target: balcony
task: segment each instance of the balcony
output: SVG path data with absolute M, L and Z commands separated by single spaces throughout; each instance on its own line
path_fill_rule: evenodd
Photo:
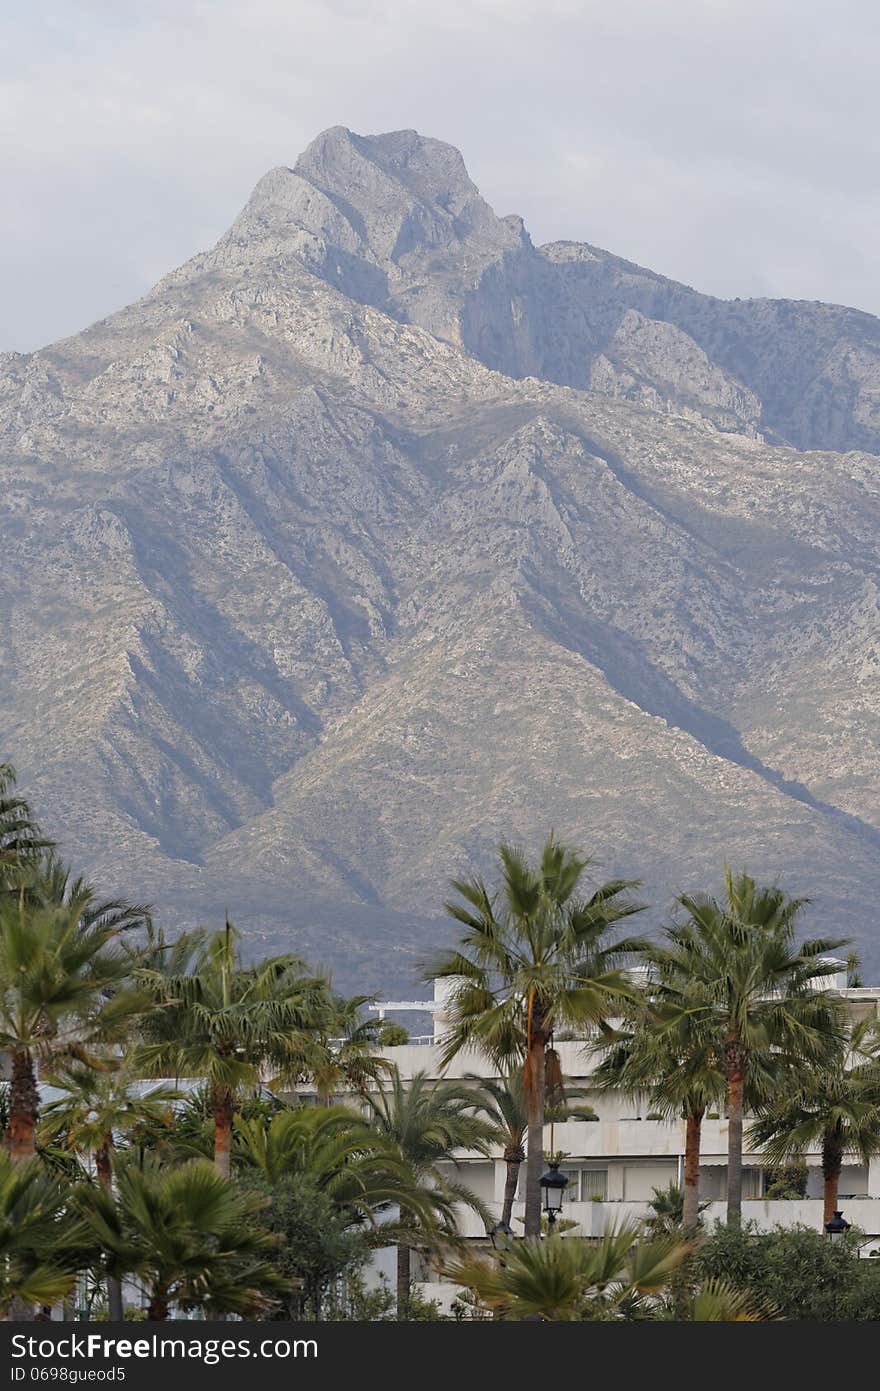
M 627 1220 L 641 1221 L 653 1214 L 647 1201 L 565 1202 L 560 1216 L 579 1225 L 570 1231 L 573 1236 L 599 1237 L 607 1230 Z M 805 1225 L 818 1231 L 823 1229 L 823 1205 L 820 1199 L 790 1200 L 745 1199 L 743 1203 L 743 1221 L 756 1221 L 761 1230 L 771 1230 L 777 1226 Z M 880 1198 L 841 1199 L 841 1206 L 848 1221 L 871 1238 L 880 1238 Z M 482 1239 L 486 1234 L 481 1220 L 471 1210 L 459 1210 L 459 1230 L 462 1236 Z M 708 1229 L 717 1221 L 725 1221 L 727 1205 L 723 1202 L 710 1202 L 701 1216 Z M 516 1234 L 522 1234 L 523 1204 L 519 1202 L 514 1205 L 513 1228 Z M 490 1208 L 500 1216 L 500 1204 L 490 1204 Z

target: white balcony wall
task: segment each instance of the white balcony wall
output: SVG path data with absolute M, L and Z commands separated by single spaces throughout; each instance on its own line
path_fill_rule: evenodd
M 596 1237 L 625 1220 L 641 1221 L 652 1214 L 649 1204 L 643 1201 L 609 1201 L 563 1204 L 562 1216 L 579 1224 L 571 1234 Z M 761 1230 L 771 1230 L 778 1225 L 788 1227 L 801 1224 L 820 1232 L 823 1227 L 823 1206 L 820 1200 L 747 1200 L 743 1202 L 743 1221 L 755 1220 Z M 845 1203 L 843 1207 L 845 1218 L 871 1238 L 880 1238 L 880 1201 L 873 1199 L 855 1199 Z M 473 1212 L 462 1212 L 460 1230 L 462 1236 L 482 1240 L 486 1235 L 482 1222 Z M 709 1202 L 702 1218 L 710 1228 L 716 1220 L 723 1222 L 727 1214 L 724 1201 Z M 519 1202 L 514 1205 L 513 1231 L 518 1235 L 522 1234 L 523 1204 Z M 500 1217 L 500 1203 L 493 1208 Z

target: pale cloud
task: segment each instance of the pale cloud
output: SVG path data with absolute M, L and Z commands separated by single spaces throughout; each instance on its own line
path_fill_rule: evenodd
M 880 11 L 866 0 L 615 0 L 451 0 L 433 5 L 419 0 L 167 0 L 34 0 L 6 22 L 0 61 L 0 147 L 5 197 L 0 229 L 0 348 L 28 349 L 76 329 L 139 295 L 164 272 L 220 236 L 265 168 L 291 162 L 320 129 L 337 123 L 365 133 L 411 126 L 460 146 L 473 177 L 498 212 L 521 212 L 536 242 L 562 237 L 591 241 L 717 295 L 769 294 L 840 301 L 878 312 L 880 300 L 874 261 L 880 226 L 880 195 L 876 183 L 880 138 L 880 97 L 874 72 L 880 34 Z

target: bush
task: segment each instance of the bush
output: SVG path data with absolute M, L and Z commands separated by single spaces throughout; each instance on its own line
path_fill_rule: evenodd
M 384 1022 L 378 1031 L 377 1040 L 381 1047 L 394 1047 L 403 1046 L 409 1043 L 409 1034 L 405 1027 L 396 1022 Z
M 380 1275 L 378 1284 L 369 1289 L 361 1270 L 354 1270 L 345 1276 L 338 1289 L 332 1291 L 326 1303 L 325 1317 L 329 1321 L 347 1321 L 366 1322 L 396 1320 L 396 1296 L 384 1275 Z
M 366 1232 L 352 1227 L 350 1217 L 339 1210 L 328 1195 L 298 1174 L 282 1184 L 274 1185 L 252 1178 L 249 1186 L 271 1199 L 264 1215 L 264 1225 L 280 1239 L 272 1259 L 280 1274 L 292 1283 L 293 1289 L 276 1317 L 291 1320 L 322 1319 L 325 1305 L 335 1283 L 359 1273 L 369 1255 Z
M 409 1321 L 442 1321 L 447 1317 L 442 1314 L 438 1301 L 424 1298 L 417 1290 L 412 1289 L 405 1310 L 405 1318 Z
M 774 1305 L 784 1319 L 804 1321 L 857 1320 L 880 1320 L 880 1262 L 859 1258 L 859 1236 L 852 1231 L 842 1240 L 833 1242 L 810 1227 L 778 1228 L 771 1232 L 759 1232 L 754 1223 L 746 1223 L 741 1230 L 720 1224 L 700 1244 L 687 1273 L 697 1282 L 715 1277 Z
M 767 1174 L 765 1197 L 769 1199 L 781 1199 L 785 1200 L 802 1199 L 806 1196 L 808 1173 L 806 1162 L 799 1161 L 771 1170 Z

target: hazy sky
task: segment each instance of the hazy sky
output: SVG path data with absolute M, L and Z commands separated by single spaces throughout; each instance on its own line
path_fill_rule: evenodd
M 459 146 L 474 180 L 499 213 L 521 212 L 536 242 L 562 237 L 590 241 L 705 290 L 723 295 L 774 295 L 838 301 L 879 312 L 880 153 L 880 6 L 870 0 L 246 0 L 7 0 L 0 36 L 0 164 L 4 196 L 0 221 L 0 349 L 27 350 L 78 329 L 143 293 L 165 271 L 217 240 L 267 167 L 291 162 L 320 129 L 340 123 L 362 134 L 411 127 Z

